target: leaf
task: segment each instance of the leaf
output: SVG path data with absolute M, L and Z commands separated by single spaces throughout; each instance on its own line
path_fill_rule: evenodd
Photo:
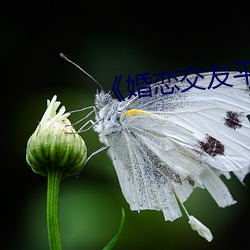
M 125 212 L 123 208 L 122 209 L 122 216 L 119 227 L 118 228 L 115 234 L 108 244 L 102 249 L 104 250 L 111 250 L 115 244 L 118 239 L 123 227 L 125 219 Z

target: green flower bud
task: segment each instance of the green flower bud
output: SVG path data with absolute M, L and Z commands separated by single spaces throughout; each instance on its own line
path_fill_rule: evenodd
M 71 113 L 65 113 L 66 109 L 63 105 L 57 113 L 56 112 L 61 102 L 56 101 L 57 96 L 54 96 L 51 101 L 47 100 L 47 109 L 44 114 L 41 121 L 34 132 L 29 139 L 27 144 L 26 159 L 27 162 L 35 173 L 47 176 L 50 168 L 58 168 L 59 171 L 62 171 L 62 177 L 65 177 L 77 174 L 83 165 L 87 157 L 87 151 L 85 143 L 79 134 L 77 134 L 70 122 L 67 118 Z

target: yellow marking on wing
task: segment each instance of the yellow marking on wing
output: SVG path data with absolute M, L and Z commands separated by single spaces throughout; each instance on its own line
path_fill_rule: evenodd
M 133 110 L 129 110 L 124 113 L 126 115 L 149 115 L 153 113 L 147 111 L 135 109 L 131 109 Z

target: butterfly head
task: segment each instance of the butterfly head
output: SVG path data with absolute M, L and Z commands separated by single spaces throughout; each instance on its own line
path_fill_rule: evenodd
M 112 100 L 112 98 L 110 94 L 105 92 L 102 90 L 99 92 L 98 90 L 95 97 L 95 106 L 99 109 L 103 108 L 104 107 L 109 104 Z

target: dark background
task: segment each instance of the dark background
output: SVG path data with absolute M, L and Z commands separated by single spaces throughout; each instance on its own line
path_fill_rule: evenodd
M 211 1 L 190 3 L 161 1 L 143 2 L 128 1 L 76 2 L 45 1 L 34 3 L 20 1 L 1 5 L 1 63 L 2 151 L 2 203 L 1 243 L 4 249 L 33 249 L 40 250 L 48 249 L 45 208 L 46 204 L 46 178 L 33 173 L 25 160 L 26 144 L 29 137 L 34 131 L 46 108 L 46 100 L 57 94 L 60 101 L 70 110 L 92 105 L 97 86 L 92 80 L 59 57 L 59 52 L 64 52 L 100 82 L 107 91 L 112 88 L 116 75 L 125 76 L 148 72 L 152 74 L 164 71 L 178 71 L 192 68 L 210 68 L 215 64 L 219 66 L 233 66 L 233 62 L 250 61 L 249 32 L 249 14 L 243 2 L 225 2 Z M 225 249 L 233 245 L 241 249 L 248 249 L 247 242 L 249 235 L 249 191 L 234 178 L 225 181 L 238 202 L 234 206 L 222 209 L 218 207 L 205 190 L 196 190 L 186 203 L 189 212 L 198 218 L 211 229 L 215 239 L 209 244 L 190 229 L 185 216 L 173 222 L 165 222 L 161 212 L 153 211 L 132 212 L 122 196 L 114 168 L 104 151 L 89 161 L 79 177 L 71 177 L 62 181 L 60 196 L 60 224 L 63 250 L 100 249 L 110 240 L 120 222 L 121 206 L 125 208 L 126 216 L 125 225 L 120 238 L 114 249 Z M 94 132 L 90 131 L 82 135 L 87 145 L 89 154 L 102 146 Z M 124 81 L 121 87 L 126 97 L 126 85 Z M 246 186 L 250 186 L 249 176 L 245 180 Z M 80 118 L 75 115 L 70 120 L 75 121 Z

